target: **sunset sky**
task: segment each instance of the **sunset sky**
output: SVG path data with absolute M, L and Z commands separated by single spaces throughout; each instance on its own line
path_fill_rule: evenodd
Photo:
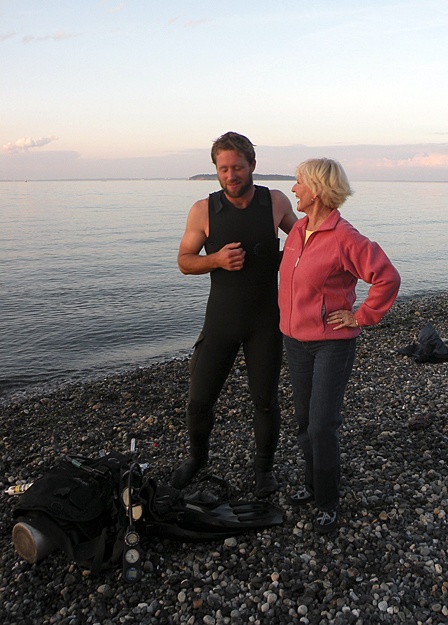
M 315 155 L 338 158 L 353 179 L 418 180 L 448 181 L 448 2 L 444 0 L 314 0 L 246 0 L 219 2 L 212 0 L 41 0 L 0 0 L 0 85 L 0 180 L 19 179 L 181 177 L 214 171 L 209 156 L 211 141 L 230 129 L 247 135 L 257 147 L 257 172 L 292 174 L 299 161 Z

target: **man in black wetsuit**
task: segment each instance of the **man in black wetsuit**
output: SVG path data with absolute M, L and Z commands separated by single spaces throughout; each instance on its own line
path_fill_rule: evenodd
M 178 259 L 179 269 L 185 274 L 211 274 L 211 286 L 203 329 L 196 343 L 190 366 L 190 385 L 187 412 L 187 423 L 190 442 L 190 457 L 173 472 L 170 483 L 177 488 L 184 488 L 208 461 L 209 441 L 214 422 L 213 408 L 241 346 L 244 352 L 250 391 L 255 410 L 254 423 L 256 450 L 254 462 L 256 497 L 265 497 L 278 489 L 278 483 L 273 472 L 273 463 L 279 437 L 280 413 L 278 402 L 278 385 L 282 356 L 282 338 L 279 328 L 279 314 L 277 300 L 277 275 L 279 263 L 278 227 L 287 234 L 296 220 L 290 201 L 282 192 L 254 185 L 252 175 L 256 165 L 254 147 L 245 136 L 230 131 L 214 142 L 211 154 L 222 190 L 194 203 L 188 216 L 186 229 L 180 244 Z M 204 247 L 206 254 L 200 254 Z

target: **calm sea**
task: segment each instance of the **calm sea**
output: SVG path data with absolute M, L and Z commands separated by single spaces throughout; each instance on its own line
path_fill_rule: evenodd
M 194 201 L 217 189 L 216 181 L 142 180 L 138 181 L 90 181 L 0 182 L 1 315 L 0 320 L 0 399 L 65 383 L 94 378 L 188 354 L 201 327 L 209 285 L 209 276 L 183 276 L 176 267 L 177 248 L 184 229 L 188 211 Z M 356 193 L 342 208 L 342 214 L 360 230 L 383 247 L 402 275 L 401 297 L 446 290 L 448 201 L 448 183 L 358 182 L 353 184 Z M 278 181 L 266 185 L 284 190 L 296 206 L 291 191 L 292 181 Z M 360 285 L 358 298 L 365 296 L 366 286 Z

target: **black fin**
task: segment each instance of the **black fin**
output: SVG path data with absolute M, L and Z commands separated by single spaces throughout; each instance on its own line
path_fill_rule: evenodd
M 250 531 L 256 531 L 283 523 L 283 511 L 269 502 L 251 501 L 229 501 L 221 500 L 207 501 L 207 496 L 203 493 L 183 498 L 176 489 L 157 489 L 155 482 L 150 479 L 146 485 L 145 493 L 147 505 L 145 517 L 146 523 L 146 533 L 148 537 L 155 536 L 176 539 L 196 541 L 216 540 L 222 538 L 230 537 Z

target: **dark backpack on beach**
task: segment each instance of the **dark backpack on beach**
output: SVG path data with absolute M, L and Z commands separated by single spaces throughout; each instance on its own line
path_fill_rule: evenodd
M 126 522 L 126 512 L 119 500 L 120 483 L 131 464 L 129 458 L 116 451 L 94 460 L 80 457 L 68 458 L 60 462 L 33 483 L 31 487 L 21 495 L 13 513 L 15 523 L 24 523 L 35 529 L 50 540 L 54 548 L 60 548 L 71 559 L 96 573 L 105 568 L 116 565 L 122 556 Z
M 421 330 L 418 336 L 418 340 L 405 347 L 398 349 L 398 353 L 412 357 L 416 363 L 439 363 L 448 361 L 448 347 L 438 334 L 431 322 L 427 322 L 425 326 Z

